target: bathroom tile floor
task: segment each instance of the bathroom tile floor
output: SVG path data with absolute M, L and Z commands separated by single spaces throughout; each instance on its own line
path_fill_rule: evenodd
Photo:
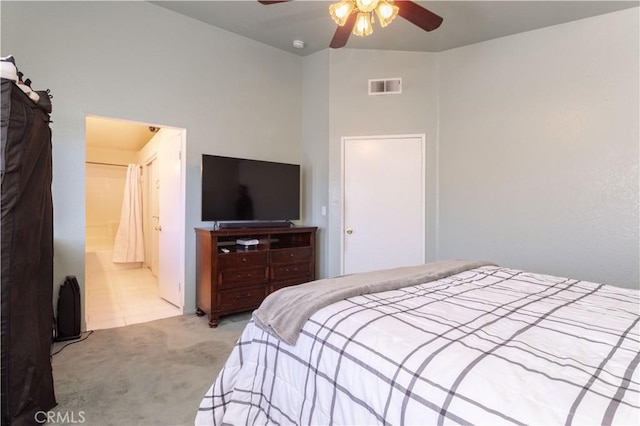
M 126 265 L 112 264 L 111 259 L 111 251 L 107 250 L 86 252 L 85 281 L 85 317 L 87 330 L 93 330 L 118 327 L 165 318 L 182 314 L 181 309 L 160 298 L 157 281 L 148 268 L 127 269 Z

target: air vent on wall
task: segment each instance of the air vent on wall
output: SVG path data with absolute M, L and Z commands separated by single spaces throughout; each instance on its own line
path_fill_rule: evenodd
M 387 79 L 372 79 L 368 80 L 369 95 L 394 94 L 398 94 L 402 93 L 402 78 L 389 78 Z

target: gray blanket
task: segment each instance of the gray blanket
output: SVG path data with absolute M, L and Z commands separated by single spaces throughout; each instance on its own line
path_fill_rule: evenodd
M 328 305 L 350 297 L 366 294 L 387 291 L 437 280 L 444 277 L 486 265 L 496 265 L 489 262 L 479 261 L 447 260 L 434 262 L 422 265 L 389 269 L 342 276 L 319 280 L 278 290 L 268 296 L 257 310 L 253 312 L 253 318 L 257 326 L 289 344 L 294 345 L 304 324 L 315 312 Z

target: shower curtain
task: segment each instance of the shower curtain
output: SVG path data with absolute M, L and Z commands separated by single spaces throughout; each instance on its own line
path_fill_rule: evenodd
M 143 221 L 141 183 L 141 169 L 140 165 L 134 164 L 129 164 L 128 167 L 120 221 L 116 235 L 113 250 L 113 263 L 144 262 Z

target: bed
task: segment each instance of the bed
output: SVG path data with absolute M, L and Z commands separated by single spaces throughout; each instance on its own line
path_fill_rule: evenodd
M 640 424 L 640 291 L 506 268 L 483 262 L 456 263 L 453 269 L 438 263 L 390 270 L 389 276 L 402 275 L 391 287 L 376 272 L 354 275 L 361 281 L 348 291 L 352 295 L 333 295 L 321 303 L 321 295 L 350 286 L 353 275 L 323 280 L 275 292 L 256 310 L 223 368 L 201 402 L 195 421 L 196 425 L 247 424 L 347 424 L 351 425 L 398 424 L 522 424 L 551 425 Z M 415 268 L 429 271 L 416 280 Z M 312 304 L 313 313 L 306 312 L 305 300 Z M 378 280 L 374 286 L 361 284 Z

